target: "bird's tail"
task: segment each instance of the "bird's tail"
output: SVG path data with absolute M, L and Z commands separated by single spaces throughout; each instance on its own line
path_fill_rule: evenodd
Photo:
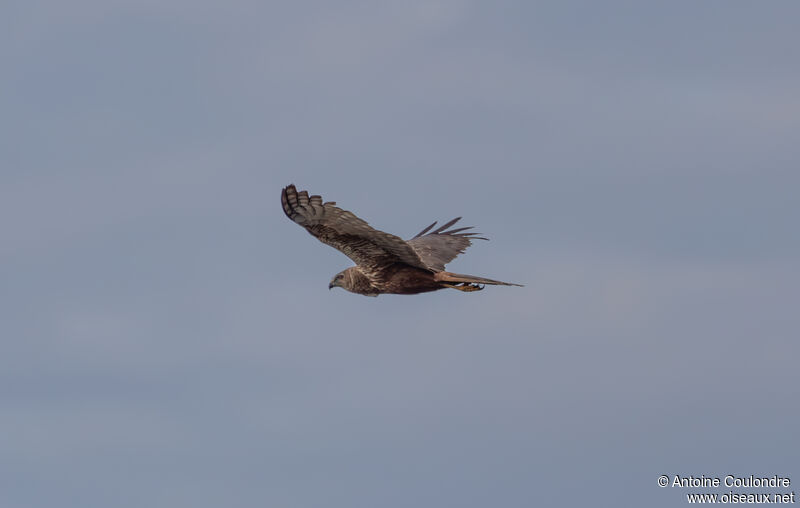
M 520 284 L 504 282 L 486 278 L 454 273 L 445 271 L 434 273 L 434 279 L 441 282 L 460 283 L 474 284 L 497 285 L 513 286 L 524 287 Z

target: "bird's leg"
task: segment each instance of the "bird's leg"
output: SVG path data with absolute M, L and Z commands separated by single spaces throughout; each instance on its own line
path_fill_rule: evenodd
M 484 285 L 469 283 L 459 283 L 455 284 L 445 283 L 441 283 L 446 287 L 455 289 L 466 292 L 470 292 L 482 290 L 484 287 Z

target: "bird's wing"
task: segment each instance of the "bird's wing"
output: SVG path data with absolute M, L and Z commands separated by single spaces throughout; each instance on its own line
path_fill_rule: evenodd
M 428 233 L 436 224 L 436 222 L 424 229 L 413 238 L 407 241 L 428 268 L 437 271 L 443 271 L 445 264 L 451 261 L 471 245 L 471 239 L 478 239 L 487 240 L 486 238 L 475 236 L 479 233 L 463 232 L 473 227 L 463 227 L 447 230 L 462 218 L 457 217 L 439 228 Z
M 282 207 L 287 216 L 321 241 L 339 250 L 363 268 L 371 270 L 394 263 L 401 262 L 424 269 L 428 269 L 414 249 L 401 238 L 372 228 L 369 224 L 352 213 L 335 206 L 335 202 L 323 202 L 321 197 L 317 195 L 309 196 L 307 191 L 298 191 L 294 185 L 290 185 L 283 189 L 281 196 Z

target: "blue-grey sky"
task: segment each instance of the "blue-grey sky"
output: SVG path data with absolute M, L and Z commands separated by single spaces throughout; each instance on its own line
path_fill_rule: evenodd
M 657 487 L 659 474 L 788 476 L 800 486 L 798 386 L 800 159 L 800 8 L 796 2 L 463 2 L 459 1 L 311 2 L 144 0 L 10 1 L 0 6 L 0 179 L 0 345 L 0 504 L 4 507 L 379 507 L 683 506 L 687 490 Z M 352 263 L 283 217 L 279 192 L 289 182 L 320 194 L 385 230 L 408 238 L 433 221 L 459 216 L 489 237 L 449 265 L 455 271 L 524 283 L 526 287 L 369 298 L 326 288 L 331 276 Z

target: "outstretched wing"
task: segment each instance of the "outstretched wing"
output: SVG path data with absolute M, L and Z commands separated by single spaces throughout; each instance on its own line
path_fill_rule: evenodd
M 473 227 L 462 227 L 445 231 L 459 221 L 462 217 L 457 217 L 434 231 L 428 233 L 436 224 L 436 222 L 424 229 L 413 238 L 407 241 L 428 268 L 437 271 L 443 271 L 445 264 L 451 261 L 471 245 L 471 239 L 489 240 L 475 235 L 479 234 L 472 232 L 462 233 Z
M 368 223 L 348 211 L 336 207 L 334 202 L 322 202 L 322 198 L 317 195 L 309 196 L 307 191 L 297 191 L 295 185 L 290 185 L 282 190 L 281 199 L 284 212 L 290 219 L 303 227 L 316 238 L 342 252 L 360 266 L 372 271 L 379 267 L 394 263 L 401 262 L 424 269 L 428 269 L 413 248 L 401 238 L 372 228 Z

